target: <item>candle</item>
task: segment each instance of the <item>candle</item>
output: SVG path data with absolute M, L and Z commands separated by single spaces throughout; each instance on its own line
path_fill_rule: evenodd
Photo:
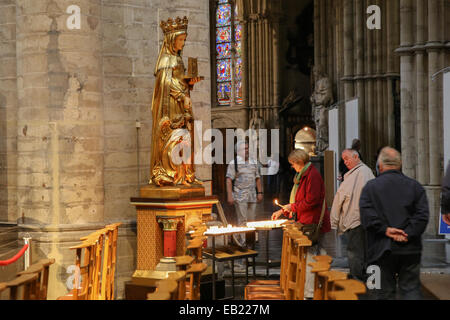
M 281 205 L 278 203 L 278 199 L 275 199 L 274 203 L 278 206 L 282 208 L 283 208 L 283 205 Z
M 205 233 L 205 235 L 218 235 L 230 233 L 253 231 L 255 230 L 255 228 L 247 227 L 234 227 L 231 225 L 226 226 L 228 227 L 223 227 L 213 226 L 209 228 L 208 229 Z
M 281 226 L 282 224 L 287 222 L 289 220 L 283 219 L 285 220 L 270 220 L 266 221 L 248 222 L 247 225 L 248 227 L 259 228 L 277 228 Z

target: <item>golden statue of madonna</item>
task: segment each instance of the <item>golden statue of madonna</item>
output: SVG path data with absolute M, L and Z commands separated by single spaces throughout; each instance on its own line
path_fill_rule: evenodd
M 153 118 L 150 171 L 150 179 L 149 184 L 164 186 L 189 185 L 193 183 L 202 183 L 195 178 L 195 172 L 193 160 L 194 155 L 193 144 L 194 122 L 190 92 L 193 88 L 194 84 L 200 81 L 200 77 L 187 76 L 181 54 L 184 47 L 187 34 L 188 19 L 178 17 L 174 20 L 170 19 L 159 23 L 164 33 L 164 40 L 154 72 L 156 79 L 151 110 Z

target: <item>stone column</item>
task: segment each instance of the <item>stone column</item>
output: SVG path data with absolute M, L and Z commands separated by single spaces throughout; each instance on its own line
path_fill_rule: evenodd
M 326 11 L 327 1 L 325 0 L 320 0 L 320 40 L 321 42 L 320 46 L 321 50 L 320 58 L 320 62 L 324 69 L 325 70 L 327 70 L 327 51 L 328 49 L 326 45 L 327 44 L 326 27 L 327 19 L 326 15 L 327 9 Z
M 271 72 L 273 73 L 272 83 L 273 89 L 273 103 L 278 109 L 281 103 L 280 92 L 280 56 L 279 52 L 280 32 L 280 14 L 279 7 L 273 17 L 273 23 L 271 37 L 272 35 L 272 42 L 271 40 L 273 57 L 272 59 L 273 63 Z M 278 112 L 277 108 L 274 112 Z
M 372 74 L 374 73 L 373 62 L 373 32 L 366 27 L 365 30 L 366 41 L 365 62 L 366 67 L 365 74 L 366 83 L 367 111 L 367 136 L 367 143 L 369 151 L 369 155 L 375 149 L 374 136 L 375 132 L 373 131 L 375 120 L 374 104 L 373 93 L 373 83 Z M 366 0 L 365 5 L 366 9 L 371 3 L 372 1 Z
M 416 0 L 416 46 L 417 50 L 415 58 L 416 68 L 416 110 L 417 132 L 418 164 L 417 169 L 417 180 L 422 184 L 426 184 L 429 182 L 429 178 L 428 133 L 427 135 L 428 128 L 426 108 L 425 96 L 426 98 L 425 86 L 427 82 L 427 73 L 425 72 L 423 47 L 425 42 L 425 22 L 424 17 L 426 4 L 424 0 Z
M 440 185 L 441 181 L 441 168 L 440 161 L 442 150 L 440 143 L 440 138 L 441 132 L 440 127 L 441 119 L 439 89 L 437 81 L 430 81 L 428 87 L 428 112 L 429 140 L 429 155 L 430 185 L 435 186 Z M 440 8 L 440 1 L 436 0 L 428 0 L 428 42 L 426 46 L 428 54 L 428 79 L 431 79 L 432 75 L 439 70 L 441 66 L 440 61 L 440 32 L 441 28 L 440 23 L 440 16 L 439 12 Z
M 363 78 L 364 72 L 364 29 L 365 29 L 363 16 L 363 2 L 359 0 L 354 0 L 354 17 L 355 23 L 356 53 L 355 57 L 356 63 L 356 70 L 355 74 L 356 84 L 356 95 L 359 100 L 359 116 L 360 132 L 360 136 L 362 143 L 362 151 L 364 159 L 369 159 L 369 151 L 368 146 L 366 142 L 365 135 L 367 125 L 365 121 L 366 113 L 364 82 Z
M 320 62 L 320 58 L 321 50 L 320 46 L 321 44 L 320 35 L 321 37 L 320 28 L 320 2 L 318 1 L 314 1 L 314 63 L 316 64 Z
M 257 56 L 256 54 L 257 50 L 256 31 L 256 27 L 257 15 L 252 12 L 250 19 L 251 32 L 250 33 L 251 40 L 249 41 L 251 45 L 251 53 L 250 57 L 251 65 L 251 78 L 251 82 L 249 85 L 251 93 L 251 107 L 255 107 L 257 104 L 257 85 L 256 87 L 257 79 Z
M 16 49 L 16 6 L 14 0 L 5 0 L 0 3 L 0 65 L 1 63 L 0 72 L 0 222 L 16 223 L 18 218 L 17 203 L 17 128 L 17 106 L 18 102 L 17 89 L 17 72 Z
M 374 133 L 375 133 L 374 139 L 375 147 L 376 148 L 383 144 L 382 137 L 383 133 L 382 128 L 382 124 L 384 116 L 382 110 L 383 99 L 382 90 L 382 30 L 376 30 L 372 30 L 375 40 L 374 55 L 375 53 L 374 66 L 375 71 L 374 74 L 374 85 L 375 95 L 374 93 L 375 100 L 374 104 L 375 114 Z M 379 0 L 374 3 L 381 8 Z
M 386 47 L 387 55 L 387 117 L 388 127 L 387 131 L 388 135 L 388 145 L 395 146 L 395 128 L 394 105 L 393 90 L 392 86 L 398 71 L 395 65 L 395 61 L 397 58 L 394 54 L 395 47 L 397 42 L 399 26 L 398 21 L 399 10 L 398 5 L 399 1 L 387 1 L 387 49 Z
M 344 46 L 344 77 L 345 81 L 344 84 L 345 100 L 352 98 L 354 95 L 353 77 L 354 73 L 353 65 L 354 67 L 354 52 L 353 45 L 354 41 L 353 37 L 354 33 L 353 26 L 353 0 L 344 0 L 344 14 L 343 18 L 344 24 L 344 32 L 343 36 Z
M 400 0 L 400 41 L 401 65 L 401 117 L 402 139 L 402 152 L 403 172 L 408 176 L 414 178 L 416 177 L 415 167 L 416 165 L 416 150 L 415 146 L 416 142 L 415 135 L 415 125 L 413 99 L 414 89 L 412 80 L 414 76 L 413 71 L 413 58 L 408 51 L 413 42 L 412 35 L 413 37 L 412 19 L 413 15 L 412 0 Z M 401 52 L 402 48 L 405 48 L 405 52 Z
M 21 228 L 32 235 L 35 246 L 35 258 L 49 257 L 56 258 L 57 264 L 50 269 L 49 299 L 53 299 L 67 292 L 65 282 L 67 278 L 66 267 L 74 263 L 74 252 L 68 248 L 89 230 L 93 231 L 103 226 L 104 203 L 103 170 L 103 124 L 101 42 L 101 1 L 95 0 L 48 1 L 44 0 L 27 1 L 17 0 L 17 65 L 19 102 L 18 107 L 18 207 L 21 217 Z M 68 30 L 66 9 L 70 5 L 77 5 L 80 9 L 80 29 Z

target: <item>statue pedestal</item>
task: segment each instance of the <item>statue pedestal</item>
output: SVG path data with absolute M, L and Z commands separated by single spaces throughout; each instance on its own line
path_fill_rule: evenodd
M 142 188 L 140 194 L 141 198 L 131 198 L 131 204 L 136 207 L 137 215 L 137 269 L 135 273 L 142 273 L 142 271 L 156 270 L 159 263 L 158 271 L 168 271 L 174 269 L 169 260 L 174 257 L 184 255 L 186 250 L 186 240 L 185 236 L 191 224 L 197 222 L 205 222 L 211 219 L 212 206 L 218 202 L 218 198 L 214 196 L 204 197 L 204 190 L 202 186 L 196 185 L 189 187 L 182 186 L 178 187 L 158 187 L 150 185 Z

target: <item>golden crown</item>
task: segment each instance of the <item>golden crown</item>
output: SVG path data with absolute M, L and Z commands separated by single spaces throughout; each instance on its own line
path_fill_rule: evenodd
M 161 29 L 163 30 L 164 34 L 168 34 L 180 31 L 187 31 L 188 21 L 187 17 L 185 15 L 183 19 L 182 20 L 179 16 L 174 20 L 170 18 L 166 21 L 161 21 L 160 24 Z

